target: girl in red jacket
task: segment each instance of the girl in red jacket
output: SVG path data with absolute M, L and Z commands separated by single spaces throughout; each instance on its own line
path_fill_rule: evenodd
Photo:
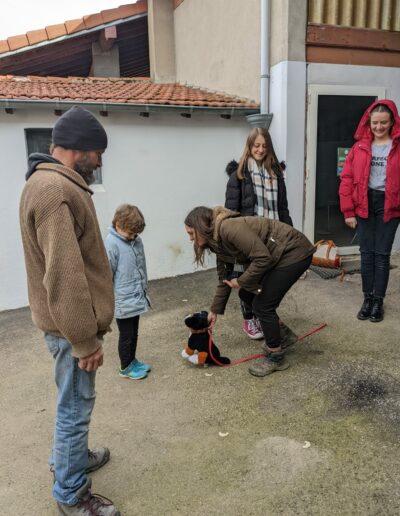
M 390 256 L 393 243 L 400 220 L 400 120 L 395 103 L 390 100 L 378 100 L 367 109 L 362 118 L 355 134 L 356 141 L 348 155 L 341 176 L 341 182 L 339 191 L 341 208 L 347 225 L 352 228 L 357 228 L 360 243 L 362 286 L 365 301 L 357 315 L 358 319 L 378 322 L 383 320 L 383 303 L 389 278 Z

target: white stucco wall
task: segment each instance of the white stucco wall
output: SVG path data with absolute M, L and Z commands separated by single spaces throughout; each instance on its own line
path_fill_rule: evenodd
M 224 171 L 227 161 L 240 156 L 248 130 L 246 120 L 224 120 L 215 115 L 193 115 L 192 119 L 182 118 L 178 113 L 152 114 L 146 119 L 132 113 L 114 113 L 105 118 L 100 118 L 109 135 L 109 146 L 103 160 L 103 178 L 104 190 L 95 192 L 94 199 L 102 231 L 105 236 L 116 206 L 124 202 L 138 205 L 145 215 L 147 225 L 143 235 L 150 279 L 172 276 L 193 271 L 193 252 L 183 228 L 184 217 L 191 208 L 200 205 L 214 205 L 223 204 L 227 177 Z M 26 169 L 25 128 L 51 128 L 57 119 L 50 110 L 25 110 L 16 110 L 13 115 L 0 114 L 0 137 L 2 158 L 0 200 L 0 220 L 2 239 L 0 258 L 0 311 L 27 305 L 26 281 L 18 218 L 18 206 Z
M 303 230 L 304 176 L 305 136 L 306 90 L 306 63 L 299 61 L 283 61 L 271 67 L 270 100 L 270 111 L 273 115 L 270 131 L 277 158 L 286 162 L 286 180 L 289 210 L 292 217 L 294 226 L 299 230 Z
M 309 85 L 315 84 L 334 85 L 374 86 L 386 88 L 386 98 L 390 98 L 396 102 L 398 107 L 400 103 L 400 68 L 369 66 L 345 65 L 312 63 L 307 66 L 307 81 Z

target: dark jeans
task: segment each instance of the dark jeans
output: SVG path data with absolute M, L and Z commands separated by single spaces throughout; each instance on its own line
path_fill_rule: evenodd
M 389 279 L 390 257 L 393 243 L 400 220 L 400 218 L 394 218 L 387 222 L 383 221 L 384 210 L 385 192 L 370 189 L 368 192 L 368 203 L 369 207 L 367 219 L 357 217 L 358 223 L 358 235 L 360 243 L 362 283 L 363 294 L 373 294 L 377 297 L 384 299 Z
M 246 303 L 252 306 L 254 312 L 261 324 L 266 343 L 271 348 L 275 348 L 280 346 L 280 330 L 279 319 L 276 311 L 285 295 L 299 278 L 309 267 L 313 256 L 310 256 L 305 259 L 291 265 L 280 268 L 274 268 L 267 272 L 263 278 L 261 285 L 261 291 L 258 296 L 243 289 L 239 289 L 239 297 Z
M 136 351 L 138 336 L 139 320 L 139 316 L 123 319 L 116 319 L 119 331 L 119 342 L 118 349 L 121 365 L 121 369 L 125 369 L 136 357 Z

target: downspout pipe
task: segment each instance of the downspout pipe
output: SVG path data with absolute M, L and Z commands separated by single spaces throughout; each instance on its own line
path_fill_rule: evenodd
M 261 114 L 267 114 L 269 111 L 269 83 L 270 79 L 269 70 L 270 66 L 269 62 L 270 48 L 270 0 L 261 0 L 261 47 L 260 52 L 261 58 L 260 69 L 261 73 L 260 80 L 260 94 L 261 108 L 260 110 Z
M 270 125 L 273 115 L 269 111 L 270 70 L 270 62 L 269 58 L 270 54 L 270 0 L 260 0 L 261 15 L 260 18 L 260 54 L 261 58 L 260 65 L 260 114 L 256 115 L 249 115 L 247 119 L 251 127 L 262 127 L 268 129 Z

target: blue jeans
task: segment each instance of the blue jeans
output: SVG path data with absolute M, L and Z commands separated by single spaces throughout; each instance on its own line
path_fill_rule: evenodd
M 361 262 L 362 288 L 364 294 L 371 294 L 384 299 L 389 279 L 390 257 L 393 243 L 400 220 L 400 218 L 394 218 L 387 222 L 383 222 L 384 210 L 385 192 L 371 189 L 368 192 L 368 219 L 357 217 L 358 223 L 358 233 L 360 244 Z
M 54 498 L 63 504 L 73 505 L 78 502 L 77 493 L 85 493 L 90 486 L 90 481 L 85 472 L 88 462 L 88 435 L 90 419 L 95 401 L 95 372 L 87 372 L 78 368 L 78 359 L 73 357 L 71 353 L 72 348 L 70 343 L 63 338 L 45 334 L 45 339 L 49 350 L 55 361 L 55 379 L 58 389 L 53 449 L 52 456 L 50 462 L 54 464 L 55 480 L 53 491 Z

